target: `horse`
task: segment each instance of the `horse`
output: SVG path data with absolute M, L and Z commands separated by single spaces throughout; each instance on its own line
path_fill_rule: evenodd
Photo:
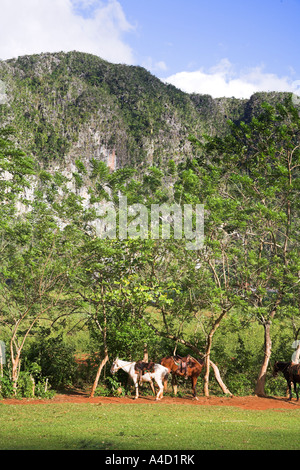
M 160 400 L 163 396 L 163 383 L 167 378 L 169 373 L 167 368 L 160 364 L 154 364 L 154 372 L 147 372 L 141 376 L 141 381 L 150 383 L 151 388 L 155 396 L 154 386 L 152 380 L 154 379 L 159 388 L 158 392 L 156 396 L 156 400 Z M 135 399 L 138 399 L 139 395 L 138 390 L 139 375 L 135 368 L 136 362 L 130 362 L 121 360 L 117 358 L 113 363 L 111 369 L 111 373 L 114 374 L 120 369 L 121 369 L 129 374 L 133 381 L 135 386 Z
M 197 396 L 196 391 L 197 380 L 201 372 L 204 365 L 204 361 L 201 363 L 191 356 L 189 355 L 185 357 L 175 356 L 169 356 L 165 357 L 161 360 L 161 364 L 167 368 L 172 375 L 172 384 L 175 397 L 177 394 L 177 376 L 183 376 L 186 378 L 190 377 L 192 383 L 193 399 L 198 400 Z M 167 384 L 165 380 L 164 384 L 165 390 Z
M 292 398 L 292 394 L 291 386 L 292 382 L 294 385 L 294 389 L 296 394 L 297 400 L 298 402 L 299 398 L 297 388 L 297 383 L 300 383 L 300 364 L 296 364 L 292 362 L 285 362 L 277 361 L 279 362 L 275 362 L 273 370 L 273 377 L 276 377 L 278 374 L 278 372 L 282 372 L 287 382 L 288 387 L 289 391 L 289 400 L 293 399 Z

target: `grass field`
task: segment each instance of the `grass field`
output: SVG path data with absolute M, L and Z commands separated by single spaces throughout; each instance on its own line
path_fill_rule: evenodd
M 7 450 L 118 450 L 271 450 L 298 450 L 300 446 L 300 409 L 287 410 L 283 409 L 258 411 L 229 407 L 190 406 L 162 404 L 158 407 L 154 404 L 127 405 L 107 404 L 71 404 L 8 405 L 0 404 L 0 450 Z

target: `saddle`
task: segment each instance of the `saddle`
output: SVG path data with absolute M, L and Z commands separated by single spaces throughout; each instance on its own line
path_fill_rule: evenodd
M 144 362 L 141 360 L 140 360 L 135 363 L 135 371 L 137 372 L 139 380 L 140 385 L 142 381 L 142 375 L 146 373 L 153 373 L 154 371 L 154 369 L 155 363 L 151 361 L 149 362 Z
M 173 359 L 175 364 L 179 367 L 178 372 L 179 372 L 187 378 L 187 368 L 190 364 L 190 359 L 189 355 L 185 357 L 183 357 L 176 355 L 177 356 L 172 356 Z

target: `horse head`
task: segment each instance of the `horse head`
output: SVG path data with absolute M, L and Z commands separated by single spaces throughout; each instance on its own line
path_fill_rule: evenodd
M 118 358 L 116 358 L 111 367 L 111 371 L 110 369 L 111 374 L 115 374 L 119 369 Z
M 278 373 L 280 369 L 279 370 L 279 366 L 278 362 L 275 362 L 273 369 L 273 377 L 277 377 Z
M 278 374 L 278 372 L 282 372 L 284 374 L 286 373 L 291 364 L 291 362 L 290 362 L 276 361 L 273 368 L 273 377 L 276 377 Z

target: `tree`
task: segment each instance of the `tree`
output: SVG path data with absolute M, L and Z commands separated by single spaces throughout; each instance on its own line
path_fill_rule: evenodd
M 22 355 L 25 343 L 42 318 L 49 318 L 62 302 L 65 308 L 67 304 L 65 295 L 67 291 L 69 272 L 76 266 L 77 258 L 74 254 L 78 244 L 74 242 L 76 227 L 67 226 L 63 227 L 61 218 L 67 211 L 71 212 L 71 197 L 66 198 L 61 206 L 55 201 L 53 192 L 57 194 L 52 178 L 44 172 L 34 172 L 34 162 L 22 152 L 14 148 L 13 143 L 6 138 L 0 138 L 0 167 L 2 171 L 1 188 L 1 248 L 0 252 L 1 260 L 0 289 L 0 322 L 9 340 L 9 353 L 11 365 L 11 375 L 14 391 L 16 393 Z M 25 199 L 25 189 L 30 189 L 30 198 Z M 27 177 L 31 175 L 35 175 L 31 182 Z M 24 206 L 19 206 L 22 201 Z
M 94 383 L 89 396 L 93 397 L 103 368 L 109 359 L 109 352 L 107 335 L 109 330 L 109 322 L 111 319 L 111 312 L 113 307 L 112 297 L 115 279 L 116 263 L 115 251 L 112 243 L 95 238 L 91 240 L 87 239 L 81 251 L 81 255 L 84 259 L 81 269 L 76 271 L 75 276 L 72 276 L 72 288 L 76 303 L 79 295 L 79 302 L 85 306 L 84 310 L 90 319 L 96 326 L 102 338 L 102 359 L 98 368 Z
M 15 130 L 11 127 L 5 127 L 0 129 L 0 196 L 2 221 L 6 211 L 14 209 L 17 198 L 24 189 L 30 187 L 29 177 L 35 174 L 35 167 L 33 159 L 25 154 L 22 150 L 18 149 L 13 141 L 14 134 Z
M 136 193 L 141 187 L 132 177 L 135 173 L 133 169 L 127 168 L 110 173 L 108 168 L 103 162 L 93 161 L 92 165 L 91 180 L 94 184 L 90 189 L 90 205 L 84 213 L 85 225 L 79 225 L 82 235 L 83 244 L 78 252 L 78 256 L 82 261 L 80 268 L 75 271 L 72 276 L 70 294 L 74 303 L 89 319 L 100 335 L 99 339 L 101 354 L 101 359 L 91 391 L 90 396 L 94 394 L 103 369 L 109 359 L 110 350 L 115 341 L 114 336 L 124 328 L 130 329 L 135 317 L 132 315 L 133 295 L 127 298 L 128 290 L 124 291 L 124 283 L 131 276 L 139 262 L 140 254 L 139 247 L 134 240 L 122 240 L 118 236 L 120 216 L 119 209 L 119 196 L 120 192 L 129 199 L 129 203 L 135 201 Z M 101 222 L 100 211 L 105 220 L 105 210 L 108 206 L 116 217 L 113 221 L 115 227 L 114 236 L 103 229 L 99 235 L 99 222 Z M 78 165 L 79 173 L 86 171 L 82 166 Z
M 10 336 L 10 359 L 12 367 L 11 373 L 14 390 L 16 391 L 22 352 L 27 339 L 42 318 L 46 318 L 58 308 L 60 303 L 67 304 L 64 300 L 67 290 L 69 272 L 73 269 L 76 262 L 71 246 L 65 247 L 68 242 L 66 234 L 41 217 L 34 217 L 34 221 L 24 220 L 17 223 L 11 228 L 14 239 L 2 257 L 2 271 L 0 281 L 0 306 L 1 312 L 0 321 Z
M 223 383 L 217 368 L 210 358 L 211 339 L 222 318 L 232 306 L 232 302 L 225 302 L 225 296 L 220 293 L 219 285 L 215 286 L 216 295 L 212 296 L 210 280 L 216 283 L 216 270 L 209 261 L 206 254 L 206 258 L 198 251 L 189 253 L 186 249 L 187 239 L 177 240 L 173 228 L 170 233 L 170 240 L 151 240 L 151 233 L 146 233 L 148 239 L 137 242 L 134 255 L 128 245 L 127 260 L 131 260 L 133 271 L 126 273 L 125 280 L 128 284 L 123 292 L 133 314 L 144 321 L 159 336 L 173 340 L 177 344 L 184 344 L 202 357 L 203 354 L 191 339 L 184 339 L 191 324 L 195 323 L 200 310 L 211 304 L 213 323 L 208 339 L 208 347 L 204 355 L 207 359 L 207 370 L 212 366 L 218 381 L 225 393 L 230 393 Z M 191 189 L 190 181 L 185 185 L 189 188 L 179 194 L 179 182 L 174 195 L 172 188 L 172 180 L 176 171 L 174 165 L 170 165 L 166 173 L 156 168 L 151 168 L 143 175 L 143 185 L 129 183 L 126 189 L 128 197 L 131 201 L 142 201 L 149 211 L 153 208 L 153 204 L 161 205 L 166 202 L 172 207 L 172 203 L 202 203 L 196 190 Z M 148 312 L 151 303 L 161 315 L 160 324 L 157 328 Z M 196 269 L 200 259 L 206 259 L 206 269 Z M 195 183 L 199 182 L 197 174 L 188 174 Z M 208 375 L 204 392 L 208 395 Z M 165 192 L 166 180 L 171 188 Z M 205 314 L 201 317 L 205 323 Z
M 230 393 L 222 381 L 215 365 L 211 360 L 211 353 L 213 337 L 225 316 L 241 301 L 236 290 L 237 262 L 237 247 L 234 237 L 227 234 L 223 227 L 230 217 L 235 217 L 236 211 L 236 203 L 220 196 L 220 187 L 223 183 L 223 171 L 215 165 L 206 165 L 200 160 L 194 160 L 181 163 L 176 170 L 173 168 L 172 174 L 177 174 L 172 197 L 177 204 L 204 204 L 205 210 L 205 234 L 204 247 L 194 250 L 187 250 L 185 244 L 186 240 L 181 241 L 173 239 L 167 242 L 159 244 L 158 253 L 151 257 L 161 262 L 154 262 L 150 272 L 154 273 L 160 284 L 160 290 L 171 293 L 166 304 L 163 294 L 158 300 L 157 304 L 161 310 L 165 331 L 162 333 L 182 344 L 188 344 L 183 340 L 191 324 L 198 330 L 205 332 L 204 354 L 199 351 L 199 347 L 195 346 L 199 340 L 199 332 L 193 339 L 189 338 L 189 348 L 193 342 L 193 351 L 205 358 L 204 394 L 209 396 L 209 372 L 212 365 L 218 381 L 225 393 Z
M 236 279 L 236 286 L 239 297 L 245 301 L 244 311 L 252 313 L 263 326 L 265 334 L 264 357 L 258 377 L 255 391 L 256 395 L 263 395 L 267 369 L 272 348 L 270 328 L 276 313 L 284 301 L 288 302 L 291 292 L 295 290 L 298 282 L 299 260 L 297 253 L 297 239 L 299 232 L 299 203 L 297 195 L 299 188 L 300 151 L 299 144 L 300 121 L 298 112 L 289 100 L 274 107 L 266 104 L 262 106 L 261 115 L 247 124 L 243 122 L 238 125 L 230 123 L 231 133 L 224 138 L 210 138 L 203 148 L 202 166 L 219 171 L 221 175 L 219 194 L 223 201 L 232 201 L 236 211 L 233 217 L 229 210 L 225 212 L 227 218 L 220 227 L 229 236 L 235 235 L 237 239 L 237 257 L 239 261 Z M 197 146 L 202 145 L 194 139 Z

